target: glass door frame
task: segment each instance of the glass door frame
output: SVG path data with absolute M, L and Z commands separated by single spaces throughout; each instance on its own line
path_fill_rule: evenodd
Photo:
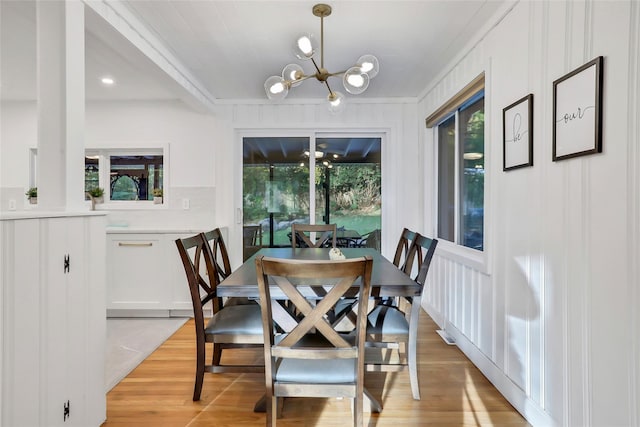
M 381 170 L 382 178 L 385 174 L 385 156 L 386 146 L 390 138 L 390 128 L 382 128 L 365 129 L 357 128 L 331 129 L 317 129 L 303 128 L 299 129 L 277 128 L 236 129 L 235 133 L 237 143 L 234 148 L 236 160 L 240 166 L 237 170 L 234 181 L 236 183 L 233 197 L 235 209 L 235 228 L 232 235 L 239 236 L 236 240 L 241 243 L 242 239 L 242 228 L 244 219 L 243 212 L 243 183 L 242 179 L 243 169 L 243 148 L 244 138 L 251 137 L 262 137 L 266 138 L 273 137 L 288 137 L 309 138 L 309 153 L 314 153 L 316 149 L 316 141 L 320 138 L 352 138 L 357 137 L 380 138 L 381 144 Z M 316 161 L 315 156 L 309 156 L 309 219 L 311 224 L 316 224 L 316 190 L 315 186 L 316 174 Z M 381 191 L 383 195 L 386 186 L 384 178 L 381 180 Z M 383 222 L 384 214 L 384 208 L 381 213 L 381 222 Z

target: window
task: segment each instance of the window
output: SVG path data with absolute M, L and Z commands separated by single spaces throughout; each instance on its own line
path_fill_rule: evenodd
M 437 227 L 438 237 L 471 248 L 482 251 L 484 247 L 484 175 L 485 171 L 484 140 L 484 90 L 480 90 L 463 101 L 447 116 L 436 124 L 438 180 L 437 197 Z
M 148 201 L 153 200 L 153 189 L 164 189 L 164 158 L 162 150 L 87 150 L 85 158 L 85 191 L 98 186 L 105 189 L 105 199 L 112 202 L 135 201 Z
M 110 200 L 153 200 L 153 189 L 162 189 L 163 165 L 163 155 L 109 155 L 110 173 Z
M 86 192 L 97 187 L 104 188 L 104 201 L 117 203 L 114 207 L 135 206 L 140 206 L 140 202 L 152 201 L 154 189 L 163 190 L 166 202 L 165 181 L 167 177 L 164 170 L 164 166 L 166 159 L 166 148 L 126 149 L 111 148 L 109 149 L 85 149 L 85 162 L 84 167 L 85 183 L 84 188 Z M 33 147 L 30 151 L 30 187 L 36 187 L 37 149 Z M 85 193 L 85 200 L 89 200 L 89 196 Z

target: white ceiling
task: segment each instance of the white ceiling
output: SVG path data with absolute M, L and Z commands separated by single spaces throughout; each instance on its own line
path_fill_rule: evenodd
M 119 3 L 128 8 L 196 78 L 215 100 L 265 99 L 263 84 L 267 77 L 280 74 L 286 64 L 298 61 L 309 74 L 313 64 L 296 60 L 291 49 L 295 36 L 304 32 L 320 33 L 320 20 L 310 12 L 316 1 L 222 0 L 123 0 Z M 331 73 L 346 69 L 365 53 L 377 55 L 381 71 L 361 97 L 376 98 L 417 97 L 468 44 L 474 35 L 501 6 L 505 0 L 422 0 L 404 1 L 382 0 L 334 0 L 329 2 L 334 12 L 324 20 L 324 64 Z M 175 84 L 138 50 L 87 7 L 86 20 L 86 93 L 88 99 L 177 99 L 180 93 Z M 1 94 L 3 99 L 36 99 L 35 8 L 32 0 L 0 0 Z M 314 98 L 327 95 L 326 89 L 314 78 L 291 90 L 289 98 Z M 99 82 L 99 77 L 108 74 L 116 79 L 117 87 L 105 88 Z M 334 77 L 329 80 L 333 88 L 344 92 L 340 80 Z

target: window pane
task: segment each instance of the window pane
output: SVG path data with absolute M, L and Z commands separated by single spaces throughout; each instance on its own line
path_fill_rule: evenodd
M 455 196 L 455 116 L 453 116 L 443 122 L 438 127 L 438 237 L 454 242 Z
M 338 227 L 345 230 L 342 244 L 357 244 L 360 236 L 381 228 L 381 137 L 334 137 L 316 139 L 318 155 L 316 162 L 316 223 L 336 223 Z
M 162 188 L 163 176 L 163 155 L 124 155 L 120 156 L 110 156 L 110 200 L 153 200 L 153 188 Z
M 460 141 L 463 153 L 460 182 L 461 188 L 461 245 L 483 251 L 484 185 L 484 99 L 482 98 L 460 111 L 459 117 L 460 123 Z
M 290 237 L 291 223 L 295 221 L 309 223 L 309 137 L 244 137 L 243 142 L 243 220 L 244 226 L 258 225 L 262 227 L 263 246 L 291 246 Z
M 87 193 L 91 189 L 99 187 L 99 163 L 98 156 L 86 156 L 85 159 L 85 201 L 90 199 Z

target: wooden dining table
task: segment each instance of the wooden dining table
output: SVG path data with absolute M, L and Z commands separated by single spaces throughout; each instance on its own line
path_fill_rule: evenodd
M 256 256 L 261 256 L 286 259 L 309 260 L 329 260 L 329 248 L 263 248 L 247 260 L 237 269 L 217 286 L 217 296 L 222 297 L 246 297 L 259 300 L 259 293 L 255 261 Z M 421 290 L 419 285 L 379 252 L 372 248 L 341 248 L 342 253 L 348 258 L 371 256 L 373 260 L 373 268 L 371 280 L 371 297 L 379 297 L 415 296 L 420 295 Z M 297 320 L 281 305 L 273 303 L 272 308 L 274 321 L 285 331 L 291 331 L 297 324 Z M 318 289 L 314 286 L 298 287 L 302 295 L 310 299 L 318 298 Z M 273 284 L 270 288 L 271 295 L 275 300 L 286 297 L 277 285 Z M 364 390 L 374 411 L 380 412 L 382 408 L 380 403 Z M 256 403 L 255 411 L 264 411 L 264 401 Z
M 237 269 L 217 286 L 218 297 L 240 297 L 259 298 L 259 294 L 255 263 L 255 256 L 261 256 L 286 259 L 311 260 L 329 260 L 329 248 L 300 248 L 282 247 L 280 248 L 263 248 L 247 260 Z M 371 256 L 373 260 L 373 268 L 371 282 L 371 297 L 417 296 L 422 291 L 419 285 L 379 252 L 372 248 L 341 248 L 342 253 L 348 258 L 354 258 L 366 256 Z M 285 297 L 275 284 L 269 289 L 276 300 L 279 296 Z M 301 289 L 303 295 L 313 298 L 315 294 L 312 289 Z

